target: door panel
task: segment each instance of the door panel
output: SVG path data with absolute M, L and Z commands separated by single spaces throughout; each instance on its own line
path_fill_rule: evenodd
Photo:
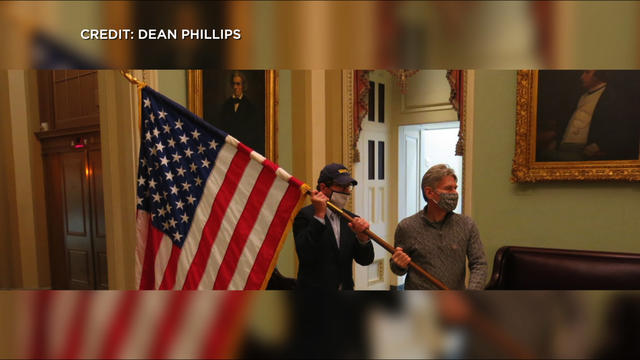
M 64 205 L 63 210 L 66 224 L 65 241 L 69 273 L 69 285 L 71 289 L 93 289 L 95 284 L 93 266 L 93 250 L 89 226 L 91 221 L 89 212 L 88 165 L 86 159 L 86 151 L 75 151 L 61 154 L 62 162 Z
M 369 111 L 368 118 L 363 121 L 358 145 L 361 156 L 360 162 L 355 164 L 354 169 L 355 177 L 359 182 L 354 191 L 354 211 L 370 222 L 370 229 L 379 236 L 388 242 L 388 216 L 386 212 L 390 210 L 388 206 L 388 175 L 389 120 L 388 111 L 390 107 L 385 104 L 389 97 L 384 95 L 385 91 L 385 85 L 388 79 L 383 76 L 377 76 L 373 71 L 370 78 L 371 82 Z M 374 249 L 375 255 L 373 264 L 365 267 L 358 265 L 354 265 L 354 274 L 355 288 L 359 290 L 378 290 L 389 289 L 388 252 L 374 242 Z
M 96 289 L 108 290 L 108 279 L 107 256 L 106 251 L 101 251 L 95 253 L 96 261 Z
M 50 262 L 50 268 L 52 289 L 56 290 L 68 288 L 68 280 L 65 241 L 64 243 L 65 223 L 64 215 L 61 210 L 63 206 L 62 193 L 62 177 L 59 154 L 51 154 L 43 156 L 44 175 L 46 173 L 45 191 L 47 214 L 47 226 L 49 242 Z
M 68 249 L 69 279 L 69 287 L 72 289 L 90 289 L 92 288 L 90 279 L 91 275 L 89 262 L 90 258 L 88 251 L 73 249 Z
M 89 153 L 89 172 L 91 184 L 91 205 L 93 230 L 92 234 L 93 239 L 94 257 L 96 276 L 96 288 L 101 289 L 108 289 L 106 253 L 106 235 L 104 211 L 103 182 L 102 177 L 101 154 L 100 150 L 91 150 Z
M 66 153 L 62 157 L 63 183 L 63 188 L 65 212 L 66 232 L 67 235 L 83 237 L 87 236 L 87 224 L 86 213 L 89 205 L 86 193 L 87 186 L 85 175 L 85 157 L 83 152 Z
M 401 220 L 417 212 L 420 208 L 420 203 L 422 196 L 420 193 L 420 184 L 421 180 L 420 167 L 420 125 L 404 126 L 399 127 L 399 173 L 404 175 L 399 178 L 399 204 L 398 219 Z
M 53 289 L 108 289 L 106 242 L 106 229 L 104 209 L 102 168 L 101 163 L 97 70 L 38 70 L 38 97 L 41 122 L 47 122 L 49 130 L 35 133 L 42 145 L 45 180 L 47 217 L 52 285 Z

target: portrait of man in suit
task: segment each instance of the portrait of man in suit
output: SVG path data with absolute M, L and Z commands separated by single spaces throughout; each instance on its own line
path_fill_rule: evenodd
M 204 118 L 218 128 L 226 132 L 244 144 L 261 154 L 265 156 L 265 91 L 265 71 L 216 70 L 203 70 L 203 100 Z
M 634 79 L 639 77 L 637 72 L 606 71 L 600 70 L 584 70 L 579 72 L 571 71 L 540 71 L 538 98 L 538 129 L 536 145 L 536 161 L 586 161 L 609 160 L 639 160 L 639 115 L 633 104 L 633 94 L 638 94 Z

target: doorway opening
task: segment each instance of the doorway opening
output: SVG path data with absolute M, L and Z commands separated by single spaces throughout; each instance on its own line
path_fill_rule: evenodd
M 461 213 L 462 207 L 463 162 L 462 156 L 455 156 L 455 148 L 458 140 L 459 124 L 458 120 L 449 122 L 399 126 L 399 149 L 398 168 L 399 172 L 398 201 L 398 221 L 414 214 L 423 208 L 427 204 L 423 198 L 420 184 L 424 174 L 431 166 L 442 163 L 446 164 L 453 168 L 458 178 L 458 192 L 460 196 L 460 200 L 454 212 Z

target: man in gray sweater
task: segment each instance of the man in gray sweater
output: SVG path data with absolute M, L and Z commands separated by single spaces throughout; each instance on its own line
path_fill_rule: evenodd
M 412 260 L 438 279 L 451 289 L 465 290 L 466 259 L 468 259 L 470 273 L 468 289 L 479 290 L 484 288 L 487 272 L 487 263 L 477 227 L 471 218 L 453 212 L 457 205 L 458 198 L 457 187 L 457 178 L 453 169 L 444 164 L 439 164 L 430 168 L 423 177 L 421 187 L 427 206 L 421 211 L 401 221 L 396 228 L 395 237 L 395 250 L 390 263 L 392 271 L 398 275 L 406 274 L 405 289 L 439 289 L 424 276 L 408 269 L 408 263 Z

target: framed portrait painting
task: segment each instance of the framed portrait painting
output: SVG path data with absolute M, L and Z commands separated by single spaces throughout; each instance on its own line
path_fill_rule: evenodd
M 273 161 L 277 161 L 277 101 L 278 80 L 277 71 L 271 70 L 188 70 L 188 101 L 190 110 L 216 127 L 226 132 L 244 144 Z
M 636 105 L 640 97 L 640 71 L 614 70 L 520 70 L 517 74 L 516 119 L 516 136 L 512 175 L 512 182 L 529 182 L 563 180 L 595 180 L 640 181 L 640 114 Z

